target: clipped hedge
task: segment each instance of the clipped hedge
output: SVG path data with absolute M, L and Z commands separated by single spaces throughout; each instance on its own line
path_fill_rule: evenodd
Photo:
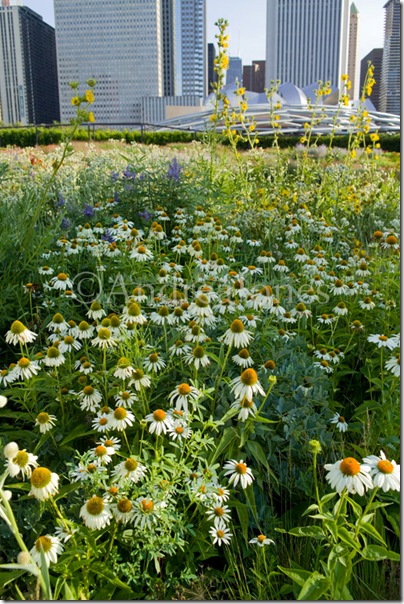
M 202 139 L 204 133 L 188 131 L 146 131 L 130 130 L 91 129 L 89 139 L 89 129 L 81 128 L 76 131 L 75 140 L 82 141 L 93 141 L 124 140 L 128 143 L 137 142 L 146 144 L 163 145 L 171 143 L 184 143 Z M 58 144 L 62 143 L 67 133 L 67 129 L 60 127 L 45 128 L 41 127 L 28 127 L 26 128 L 0 128 L 0 147 L 15 146 L 23 148 L 32 146 Z M 381 148 L 385 151 L 400 152 L 400 133 L 379 133 Z M 279 147 L 283 148 L 294 147 L 299 143 L 301 135 L 279 135 L 278 140 Z M 348 146 L 349 135 L 336 135 L 333 139 L 333 146 L 344 148 Z M 260 139 L 260 148 L 271 148 L 274 143 L 274 135 L 262 135 Z M 330 135 L 322 135 L 318 144 L 329 146 L 330 141 Z M 248 148 L 248 143 L 240 143 L 239 148 Z M 369 138 L 366 143 L 371 144 Z

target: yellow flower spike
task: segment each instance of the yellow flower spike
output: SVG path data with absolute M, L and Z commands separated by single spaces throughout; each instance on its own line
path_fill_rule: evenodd
M 74 106 L 76 106 L 80 105 L 80 98 L 77 96 L 73 96 L 71 100 L 71 104 Z
M 95 98 L 93 93 L 91 90 L 87 90 L 84 95 L 84 99 L 89 103 L 93 103 Z
M 89 112 L 88 117 L 88 121 L 92 123 L 96 122 L 95 121 L 95 118 L 93 112 Z

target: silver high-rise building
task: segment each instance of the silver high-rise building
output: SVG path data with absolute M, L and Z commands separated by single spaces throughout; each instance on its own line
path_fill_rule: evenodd
M 163 27 L 174 28 L 169 0 L 54 0 L 56 36 L 60 92 L 61 118 L 64 122 L 74 115 L 71 99 L 73 92 L 68 84 L 72 81 L 77 81 L 82 85 L 78 92 L 85 91 L 85 81 L 93 77 L 97 82 L 93 110 L 97 122 L 121 123 L 139 121 L 141 108 L 140 98 L 144 96 L 163 96 L 165 92 L 173 93 L 173 71 L 164 67 L 164 54 L 169 62 L 174 55 L 172 35 L 163 35 Z
M 389 0 L 384 6 L 385 10 L 385 20 L 384 43 L 382 67 L 380 92 L 379 111 L 400 115 L 400 13 L 401 9 L 400 4 L 400 0 Z
M 340 87 L 341 75 L 347 73 L 349 25 L 349 0 L 267 0 L 266 86 L 270 87 L 270 80 L 279 80 L 283 83 L 289 82 L 303 88 L 319 80 L 330 81 L 333 86 Z
M 207 52 L 206 29 L 206 0 L 176 0 L 176 95 L 196 95 L 204 98 L 207 94 Z

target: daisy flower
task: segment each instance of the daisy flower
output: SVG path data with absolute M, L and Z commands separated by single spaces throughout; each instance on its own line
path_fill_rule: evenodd
M 388 337 L 382 334 L 373 334 L 369 336 L 368 336 L 367 340 L 370 342 L 377 344 L 378 348 L 386 347 L 390 350 L 391 350 L 395 347 L 395 343 L 392 338 L 388 338 Z
M 86 314 L 89 318 L 94 320 L 98 320 L 105 316 L 106 312 L 102 309 L 101 304 L 96 300 L 91 303 L 89 311 Z
M 59 346 L 59 349 L 62 354 L 69 352 L 69 353 L 75 351 L 80 350 L 82 346 L 82 344 L 71 335 L 66 335 L 63 339 Z
M 113 471 L 113 476 L 120 481 L 129 481 L 134 483 L 138 482 L 144 478 L 147 472 L 147 468 L 142 464 L 138 461 L 131 457 L 130 457 L 125 460 L 116 466 Z
M 92 530 L 97 530 L 102 529 L 109 525 L 111 520 L 111 511 L 108 503 L 102 498 L 94 495 L 80 508 L 80 517 L 82 517 L 86 526 Z
M 394 250 L 399 248 L 399 244 L 398 239 L 395 235 L 391 234 L 390 235 L 386 237 L 385 241 L 381 244 L 381 247 L 385 249 L 392 249 Z
M 248 419 L 250 415 L 254 417 L 257 411 L 257 407 L 253 401 L 245 397 L 244 398 L 237 400 L 233 403 L 232 402 L 231 408 L 235 408 L 239 409 L 239 414 L 236 418 L 244 422 Z
M 118 406 L 126 408 L 130 408 L 136 400 L 138 400 L 136 395 L 133 393 L 129 391 L 121 391 L 118 393 L 119 394 L 114 396 L 114 399 L 117 405 Z
M 238 399 L 246 398 L 252 400 L 255 394 L 266 395 L 258 379 L 257 373 L 253 368 L 248 368 L 242 372 L 241 376 L 232 380 L 230 383 L 231 385 L 231 391 L 234 392 L 235 397 Z
M 48 468 L 42 467 L 36 467 L 33 471 L 30 480 L 31 486 L 31 490 L 29 494 L 42 501 L 46 500 L 54 495 L 58 492 L 59 476 L 55 473 L 51 472 Z
M 340 301 L 333 309 L 333 313 L 338 316 L 343 316 L 347 314 L 348 314 L 349 311 L 345 303 L 346 302 Z
M 42 564 L 41 548 L 42 548 L 45 560 L 46 567 L 49 567 L 50 563 L 57 563 L 57 556 L 63 552 L 63 546 L 60 542 L 58 537 L 54 537 L 47 535 L 41 536 L 36 540 L 34 545 L 30 551 L 30 553 L 33 559 L 40 568 Z
M 205 294 L 199 293 L 196 298 L 194 302 L 191 303 L 188 309 L 188 313 L 193 317 L 197 317 L 201 319 L 211 318 L 213 315 L 213 313 L 208 296 Z
M 111 509 L 112 513 L 117 521 L 123 524 L 126 524 L 132 521 L 134 516 L 134 508 L 133 504 L 128 498 L 123 498 L 118 501 L 115 504 L 111 505 Z
M 333 373 L 333 369 L 328 360 L 322 359 L 321 361 L 317 361 L 313 363 L 313 366 L 323 371 L 328 374 Z
M 140 496 L 136 499 L 134 503 L 135 505 L 134 509 L 133 522 L 135 526 L 139 526 L 140 529 L 144 529 L 146 527 L 150 530 L 153 524 L 157 524 L 160 516 L 160 509 L 166 505 L 163 503 L 156 503 L 151 499 Z
M 139 245 L 131 252 L 129 257 L 137 261 L 138 262 L 147 262 L 153 259 L 153 254 L 145 245 L 141 244 L 142 245 Z
M 223 341 L 226 345 L 230 346 L 234 346 L 238 348 L 243 348 L 247 347 L 252 339 L 252 335 L 250 331 L 245 330 L 244 323 L 239 319 L 235 319 L 231 324 L 229 329 L 225 333 L 219 340 Z
M 88 339 L 92 337 L 93 335 L 94 329 L 88 322 L 83 320 L 79 324 L 76 328 L 74 334 L 74 336 L 78 338 L 79 340 Z
M 134 386 L 137 391 L 141 391 L 142 387 L 145 388 L 149 388 L 151 384 L 150 377 L 144 374 L 144 372 L 141 368 L 133 369 L 131 381 L 130 379 L 129 386 L 135 385 Z
M 93 412 L 97 410 L 99 404 L 102 400 L 102 396 L 100 392 L 90 385 L 86 385 L 78 394 L 80 401 L 80 409 Z
M 348 425 L 344 417 L 340 415 L 340 414 L 336 412 L 333 417 L 330 421 L 330 423 L 335 424 L 336 424 L 336 426 L 340 432 L 346 432 L 348 429 Z
M 130 378 L 135 370 L 132 365 L 129 359 L 125 357 L 121 357 L 117 363 L 116 369 L 113 375 L 118 378 L 123 379 Z
M 173 425 L 173 421 L 171 416 L 161 409 L 156 409 L 153 413 L 149 414 L 144 418 L 146 422 L 150 423 L 149 430 L 150 433 L 156 433 L 157 436 L 161 434 L 161 433 L 165 434 L 171 429 Z
M 33 376 L 37 374 L 40 369 L 36 361 L 32 361 L 28 358 L 22 356 L 18 361 L 14 370 L 15 379 L 20 380 L 29 379 Z
M 12 344 L 17 345 L 20 343 L 24 344 L 33 342 L 38 335 L 31 331 L 26 327 L 18 320 L 13 322 L 11 326 L 9 331 L 5 334 L 5 341 Z
M 349 493 L 363 495 L 366 490 L 374 487 L 370 473 L 370 466 L 365 464 L 361 464 L 352 457 L 348 457 L 333 464 L 326 464 L 324 467 L 327 472 L 326 479 L 335 490 L 341 494 L 345 487 Z
M 112 429 L 112 423 L 110 414 L 106 412 L 99 412 L 96 416 L 92 421 L 92 428 L 99 432 L 104 432 L 108 430 Z
M 44 412 L 40 412 L 36 417 L 35 426 L 39 426 L 39 429 L 41 433 L 45 433 L 52 429 L 54 427 L 56 420 L 56 416 L 52 415 L 47 414 L 49 413 Z
M 397 465 L 394 460 L 390 462 L 386 457 L 383 451 L 380 451 L 380 458 L 374 455 L 368 456 L 363 459 L 364 463 L 370 467 L 370 473 L 372 477 L 374 485 L 381 488 L 385 492 L 392 490 L 400 491 L 400 465 Z
M 192 429 L 185 425 L 183 421 L 179 420 L 175 420 L 172 425 L 168 432 L 169 437 L 174 441 L 178 439 L 179 441 L 186 440 L 191 437 L 192 433 Z
M 142 325 L 147 322 L 147 318 L 142 314 L 141 309 L 138 303 L 134 301 L 130 301 L 126 306 L 123 311 L 121 317 L 124 322 L 128 321 L 134 324 L 138 325 Z
M 50 331 L 62 333 L 66 332 L 69 328 L 69 325 L 65 320 L 62 314 L 61 313 L 57 313 L 53 316 L 52 321 L 48 322 L 47 329 Z
M 91 341 L 92 345 L 97 346 L 104 349 L 111 348 L 118 345 L 118 343 L 112 336 L 110 329 L 103 327 L 99 329 L 97 337 Z
M 94 458 L 94 463 L 98 466 L 102 464 L 109 464 L 112 460 L 111 454 L 115 453 L 114 449 L 107 447 L 102 444 L 98 444 L 91 453 Z
M 255 544 L 259 547 L 263 547 L 266 545 L 275 544 L 275 542 L 269 538 L 262 534 L 261 534 L 254 538 L 249 541 L 250 544 Z
M 48 367 L 58 367 L 64 363 L 66 359 L 57 346 L 52 346 L 47 349 L 46 354 L 44 360 L 44 364 Z
M 217 504 L 222 505 L 220 504 L 227 502 L 230 497 L 230 491 L 226 488 L 219 485 L 215 485 L 212 492 L 212 497 Z
M 190 354 L 185 355 L 184 359 L 188 365 L 193 365 L 197 370 L 201 367 L 206 367 L 210 365 L 210 361 L 208 357 L 205 353 L 203 346 L 198 345 L 192 350 Z
M 135 416 L 131 412 L 127 410 L 123 407 L 117 407 L 109 417 L 111 428 L 116 430 L 121 431 L 125 430 L 128 426 L 132 426 L 135 420 Z
M 169 349 L 171 356 L 184 356 L 190 353 L 192 347 L 181 340 L 177 340 Z
M 215 505 L 206 511 L 208 520 L 214 520 L 214 527 L 223 522 L 225 523 L 231 520 L 230 508 L 226 505 L 220 506 L 222 505 Z
M 85 481 L 94 481 L 95 479 L 99 479 L 100 475 L 106 474 L 107 470 L 104 466 L 98 465 L 94 462 L 87 463 L 89 462 L 80 461 L 76 467 L 69 471 L 69 475 L 74 482 Z
M 233 484 L 234 487 L 240 482 L 242 488 L 244 489 L 251 485 L 254 477 L 250 468 L 249 469 L 242 459 L 238 463 L 236 460 L 232 460 L 225 463 L 223 467 L 225 471 L 224 475 L 229 477 L 229 484 Z
M 226 525 L 223 520 L 210 528 L 209 532 L 213 539 L 213 545 L 216 545 L 216 543 L 220 546 L 222 545 L 222 541 L 226 545 L 230 543 L 231 538 L 233 535 L 229 529 Z
M 234 363 L 241 367 L 246 368 L 251 367 L 254 363 L 254 362 L 250 355 L 249 351 L 245 348 L 242 348 L 237 354 L 232 356 L 232 359 Z
M 261 288 L 259 292 L 253 296 L 250 306 L 255 309 L 269 310 L 272 308 L 274 299 L 272 286 L 267 285 Z
M 11 477 L 15 477 L 21 472 L 23 478 L 26 477 L 30 478 L 32 474 L 32 469 L 38 467 L 37 458 L 39 457 L 30 453 L 25 450 L 18 450 L 16 454 L 12 458 L 8 456 L 7 463 L 7 469 Z
M 397 353 L 396 355 L 389 358 L 385 364 L 385 368 L 390 371 L 396 377 L 400 377 L 400 353 Z
M 109 449 L 109 454 L 112 455 L 116 453 L 121 447 L 121 443 L 118 437 L 111 437 L 103 436 L 98 442 L 97 440 L 97 444 L 103 445 Z
M 146 371 L 151 372 L 157 373 L 162 370 L 166 367 L 166 363 L 160 356 L 158 352 L 152 352 L 144 362 L 144 367 Z
M 302 301 L 296 305 L 294 309 L 292 309 L 291 314 L 292 316 L 296 316 L 298 318 L 306 317 L 307 318 L 311 316 L 312 314 L 311 312 Z
M 175 403 L 175 408 L 178 410 L 184 409 L 188 413 L 188 403 L 194 403 L 200 394 L 199 390 L 194 387 L 189 385 L 185 383 L 182 383 L 175 388 L 169 395 L 169 401 L 171 405 Z
M 73 285 L 72 281 L 69 279 L 67 274 L 62 272 L 56 276 L 51 279 L 50 284 L 53 288 L 57 290 L 64 291 L 68 289 L 72 289 Z

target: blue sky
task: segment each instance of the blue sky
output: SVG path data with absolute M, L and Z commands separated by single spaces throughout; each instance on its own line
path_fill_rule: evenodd
M 207 0 L 207 32 L 208 42 L 215 42 L 214 36 L 217 30 L 213 24 L 220 18 L 226 18 L 229 22 L 230 45 L 229 50 L 231 56 L 241 56 L 244 65 L 251 64 L 252 60 L 265 59 L 266 0 Z M 360 14 L 359 37 L 359 59 L 363 58 L 373 48 L 383 46 L 384 32 L 384 12 L 383 7 L 387 0 L 354 0 Z M 53 0 L 23 0 L 23 4 L 31 8 L 43 16 L 44 20 L 54 26 Z

